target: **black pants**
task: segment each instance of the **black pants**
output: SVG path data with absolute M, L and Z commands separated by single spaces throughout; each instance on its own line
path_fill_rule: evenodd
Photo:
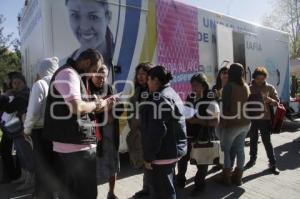
M 12 155 L 12 150 L 13 140 L 7 136 L 7 133 L 3 132 L 2 139 L 0 145 L 0 149 L 2 161 L 2 165 L 3 180 L 9 182 L 18 178 L 20 178 L 19 177 L 21 173 L 21 169 L 19 161 L 16 155 L 15 158 Z
M 67 154 L 59 153 L 59 155 L 62 161 L 65 172 L 64 175 L 64 188 L 63 199 L 97 199 L 97 190 L 96 167 L 96 149 L 91 149 L 91 150 L 72 153 Z
M 258 131 L 260 131 L 262 139 L 267 155 L 268 156 L 270 165 L 275 165 L 276 163 L 276 161 L 273 148 L 271 141 L 271 121 L 269 120 L 254 120 L 256 121 L 252 121 L 250 132 L 250 152 L 251 160 L 255 161 L 257 158 L 257 150 L 258 140 L 259 136 Z
M 53 152 L 53 147 L 52 142 L 42 137 L 42 133 L 43 129 L 36 129 L 32 131 L 32 137 L 34 149 L 34 160 L 36 177 L 35 190 L 35 195 L 37 198 L 41 198 L 45 199 L 52 198 L 54 192 L 59 192 L 59 186 L 60 182 L 59 177 L 57 174 L 55 164 L 56 166 L 58 160 L 57 154 Z
M 182 157 L 178 163 L 178 169 L 177 180 L 180 181 L 186 181 L 186 179 L 185 175 L 187 171 L 188 163 L 190 160 L 191 147 L 191 143 L 189 142 L 188 146 L 188 150 L 187 154 L 183 157 Z M 197 172 L 195 176 L 195 187 L 198 188 L 205 186 L 205 179 L 208 172 L 208 165 L 198 165 L 197 168 Z
M 153 169 L 154 170 L 147 170 L 146 172 L 148 173 L 147 176 L 149 180 L 151 192 L 151 199 L 176 199 L 175 177 L 175 164 L 171 164 L 167 165 L 152 165 Z

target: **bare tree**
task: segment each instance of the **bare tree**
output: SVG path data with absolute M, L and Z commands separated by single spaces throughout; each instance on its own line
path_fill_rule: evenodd
M 263 21 L 263 25 L 282 30 L 288 32 L 290 36 L 291 54 L 292 58 L 299 57 L 300 55 L 300 33 L 299 35 L 300 27 L 300 12 L 300 0 L 275 0 L 273 7 L 274 7 L 272 13 L 264 17 Z

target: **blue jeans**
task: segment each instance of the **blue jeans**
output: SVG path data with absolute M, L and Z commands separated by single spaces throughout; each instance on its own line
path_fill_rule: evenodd
M 245 159 L 244 144 L 245 146 L 245 139 L 249 130 L 250 126 L 251 125 L 245 125 L 245 126 L 230 128 L 225 128 L 221 130 L 221 145 L 224 152 L 224 169 L 228 169 L 232 168 L 232 157 L 233 155 L 237 157 L 237 168 L 241 170 L 243 170 L 244 169 Z
M 17 153 L 22 168 L 32 173 L 34 173 L 34 159 L 32 146 L 27 142 L 23 136 L 19 136 L 13 139 L 13 140 Z

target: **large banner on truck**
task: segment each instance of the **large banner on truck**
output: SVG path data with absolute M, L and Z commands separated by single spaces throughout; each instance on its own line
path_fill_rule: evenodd
M 157 13 L 156 17 L 157 21 L 157 33 L 158 37 L 157 48 L 157 62 L 167 67 L 172 73 L 174 78 L 172 82 L 172 86 L 184 100 L 190 90 L 190 79 L 195 73 L 199 71 L 199 56 L 198 33 L 198 9 L 179 2 L 177 2 L 170 0 L 157 0 Z
M 138 64 L 143 61 L 148 61 L 152 62 L 154 58 L 154 52 L 156 45 L 155 20 L 155 2 L 146 0 L 106 0 L 100 1 L 92 0 L 88 1 L 84 0 L 43 0 L 45 11 L 44 10 L 45 19 L 44 23 L 46 28 L 45 32 L 46 46 L 44 57 L 55 56 L 59 57 L 61 61 L 62 66 L 68 57 L 76 58 L 81 52 L 88 48 L 96 48 L 101 52 L 109 69 L 111 74 L 112 65 L 118 66 L 122 69 L 115 75 L 115 86 L 119 92 L 130 93 L 133 89 L 131 81 L 134 79 L 135 69 Z M 126 137 L 129 130 L 126 119 L 120 121 L 121 136 L 120 151 L 126 151 Z

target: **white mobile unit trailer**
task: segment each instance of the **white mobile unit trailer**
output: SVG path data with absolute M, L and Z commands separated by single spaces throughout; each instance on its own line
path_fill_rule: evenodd
M 39 61 L 46 57 L 56 56 L 60 58 L 62 65 L 66 58 L 72 55 L 76 57 L 83 50 L 87 48 L 96 48 L 104 55 L 106 63 L 111 69 L 112 65 L 118 66 L 115 75 L 116 82 L 133 79 L 136 65 L 141 62 L 146 61 L 165 65 L 173 72 L 174 78 L 172 85 L 184 99 L 190 88 L 189 81 L 192 75 L 198 72 L 204 72 L 213 86 L 218 70 L 224 60 L 242 63 L 246 68 L 248 82 L 251 78 L 251 72 L 258 66 L 265 66 L 269 72 L 269 80 L 276 88 L 282 101 L 288 102 L 290 86 L 289 45 L 289 38 L 287 33 L 267 28 L 217 13 L 184 4 L 178 1 L 168 0 L 105 0 L 101 1 L 91 0 L 29 0 L 21 12 L 20 21 L 21 49 L 23 61 L 23 71 L 28 81 L 32 82 L 34 78 L 34 68 Z M 122 130 L 121 135 L 121 151 L 126 151 L 126 135 L 129 130 L 126 121 L 121 121 Z M 128 84 L 116 84 L 119 91 L 130 90 Z

